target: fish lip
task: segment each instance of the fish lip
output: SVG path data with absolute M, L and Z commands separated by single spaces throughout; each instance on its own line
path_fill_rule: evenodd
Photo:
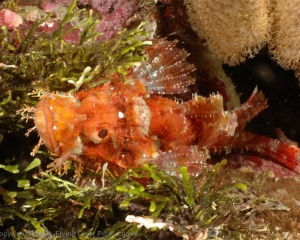
M 35 125 L 37 129 L 42 140 L 47 147 L 50 151 L 55 153 L 59 146 L 58 142 L 55 140 L 54 133 L 55 127 L 53 121 L 53 116 L 51 108 L 49 101 L 49 96 L 45 96 L 38 104 L 36 108 L 34 120 Z

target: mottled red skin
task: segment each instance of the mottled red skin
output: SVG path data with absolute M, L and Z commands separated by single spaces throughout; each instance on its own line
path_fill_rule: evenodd
M 206 98 L 198 96 L 184 103 L 179 103 L 167 98 L 155 95 L 151 96 L 140 81 L 135 80 L 125 85 L 120 79 L 113 79 L 101 86 L 90 90 L 80 92 L 74 96 L 62 96 L 55 94 L 47 94 L 37 106 L 35 122 L 41 137 L 51 153 L 60 156 L 50 167 L 56 170 L 62 170 L 64 161 L 70 159 L 76 162 L 81 166 L 87 167 L 98 171 L 104 163 L 109 162 L 111 170 L 118 172 L 123 169 L 139 166 L 144 163 L 156 163 L 172 173 L 177 170 L 172 169 L 173 164 L 187 165 L 194 174 L 203 167 L 199 162 L 203 162 L 209 157 L 209 153 L 230 152 L 232 148 L 256 152 L 264 156 L 269 157 L 291 169 L 298 171 L 298 160 L 299 150 L 296 146 L 277 140 L 245 132 L 243 130 L 245 123 L 260 111 L 266 107 L 266 101 L 261 93 L 255 92 L 249 100 L 239 108 L 232 112 L 223 112 L 223 104 L 221 96 L 217 95 Z M 145 113 L 147 107 L 146 113 L 152 114 L 139 121 L 137 114 L 141 115 Z M 149 129 L 143 125 L 145 121 L 149 121 Z M 100 139 L 98 135 L 102 129 L 104 134 Z M 133 110 L 138 105 L 138 111 Z M 119 117 L 120 112 L 125 116 Z M 80 143 L 75 140 L 80 138 Z
M 142 61 L 139 67 L 128 71 L 125 84 L 123 78 L 117 74 L 107 76 L 111 80 L 104 84 L 86 91 L 81 91 L 74 95 L 67 95 L 46 93 L 37 106 L 35 116 L 35 124 L 42 140 L 51 153 L 58 156 L 49 166 L 50 170 L 67 171 L 71 161 L 77 162 L 77 176 L 84 167 L 98 171 L 104 163 L 109 163 L 109 168 L 117 174 L 126 169 L 140 166 L 145 163 L 154 163 L 172 174 L 177 173 L 180 166 L 186 165 L 190 173 L 196 175 L 206 165 L 206 161 L 211 155 L 221 153 L 229 153 L 234 150 L 254 152 L 264 157 L 269 158 L 299 173 L 299 150 L 297 146 L 286 139 L 282 133 L 279 140 L 257 135 L 244 131 L 247 122 L 261 111 L 267 107 L 267 102 L 262 93 L 255 90 L 248 100 L 241 106 L 232 111 L 225 111 L 223 105 L 223 98 L 219 93 L 208 97 L 196 96 L 185 102 L 164 97 L 162 94 L 175 94 L 187 92 L 189 87 L 195 80 L 188 75 L 196 68 L 185 61 L 188 54 L 183 50 L 175 48 L 176 42 L 170 42 L 161 38 L 145 50 L 148 56 L 147 61 Z
M 43 141 L 51 153 L 59 156 L 52 168 L 60 168 L 67 157 L 83 165 L 93 169 L 99 169 L 106 161 L 125 169 L 131 167 L 138 166 L 146 162 L 158 161 L 161 152 L 172 150 L 175 155 L 190 154 L 190 146 L 199 144 L 199 134 L 205 132 L 200 119 L 221 120 L 210 125 L 229 125 L 230 114 L 223 116 L 222 100 L 219 105 L 213 105 L 215 96 L 210 98 L 196 97 L 185 103 L 178 103 L 170 99 L 155 95 L 150 97 L 143 84 L 137 79 L 126 85 L 118 79 L 104 84 L 88 91 L 79 92 L 76 96 L 69 96 L 63 97 L 56 94 L 47 94 L 38 105 L 36 111 L 35 123 Z M 108 135 L 100 139 L 98 134 L 104 128 Z M 194 112 L 198 105 L 200 110 Z M 121 119 L 119 113 L 125 114 Z M 204 160 L 209 156 L 205 155 Z M 145 113 L 145 118 L 141 117 Z M 194 125 L 199 123 L 199 127 Z M 198 149 L 199 153 L 203 150 Z

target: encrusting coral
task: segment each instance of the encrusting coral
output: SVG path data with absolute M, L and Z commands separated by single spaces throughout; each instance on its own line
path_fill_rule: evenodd
M 13 30 L 17 27 L 22 23 L 23 23 L 23 19 L 19 15 L 14 12 L 11 11 L 7 9 L 4 9 L 0 11 L 0 26 L 6 26 L 8 30 Z
M 90 1 L 93 8 L 100 12 L 102 16 L 101 22 L 97 26 L 96 28 L 98 32 L 103 32 L 104 34 L 100 37 L 103 39 L 108 39 L 113 37 L 119 31 L 123 29 L 126 24 L 126 20 L 130 18 L 138 9 L 138 0 L 127 1 L 125 0 L 118 0 L 120 1 L 114 0 L 116 1 Z
M 200 37 L 205 38 L 208 47 L 216 57 L 222 60 L 223 62 L 232 66 L 244 61 L 248 57 L 253 57 L 260 49 L 266 45 L 269 49 L 270 54 L 284 69 L 294 69 L 297 77 L 299 77 L 300 68 L 299 63 L 300 57 L 299 40 L 300 42 L 299 19 L 299 10 L 300 5 L 298 1 L 270 0 L 256 0 L 252 1 L 236 0 L 232 1 L 226 0 L 185 0 L 191 24 L 194 30 Z

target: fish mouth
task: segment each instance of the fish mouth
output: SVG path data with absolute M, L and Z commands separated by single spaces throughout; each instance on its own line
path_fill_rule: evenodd
M 47 147 L 50 151 L 51 152 L 55 152 L 56 148 L 57 150 L 59 145 L 58 143 L 55 139 L 54 134 L 55 128 L 53 120 L 53 115 L 49 101 L 49 97 L 45 97 L 37 105 L 35 114 L 34 121 L 36 127 L 42 140 Z

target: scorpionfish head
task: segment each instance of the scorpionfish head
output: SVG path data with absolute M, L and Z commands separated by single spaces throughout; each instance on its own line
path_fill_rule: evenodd
M 115 103 L 113 98 L 110 94 L 105 91 L 101 91 L 97 92 L 89 92 L 87 96 L 82 100 L 80 105 L 78 109 L 79 114 L 88 116 L 86 120 L 82 126 L 81 133 L 81 138 L 84 143 L 92 142 L 96 144 L 101 144 L 113 139 L 115 135 L 117 128 L 120 124 L 121 117 L 123 117 L 119 115 L 122 114 L 119 106 Z

